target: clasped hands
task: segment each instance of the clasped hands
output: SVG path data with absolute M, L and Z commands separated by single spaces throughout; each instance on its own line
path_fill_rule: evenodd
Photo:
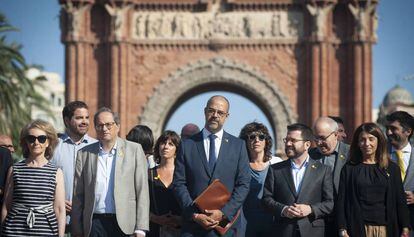
M 294 218 L 300 218 L 305 217 L 311 214 L 312 212 L 311 206 L 310 205 L 302 204 L 298 204 L 294 203 L 294 204 L 283 209 L 283 216 L 284 216 L 291 219 Z
M 217 226 L 219 225 L 220 221 L 222 221 L 224 216 L 221 210 L 205 210 L 205 212 L 203 213 L 199 213 L 193 214 L 193 215 L 192 219 L 197 223 L 203 227 L 204 229 L 209 230 L 213 229 Z

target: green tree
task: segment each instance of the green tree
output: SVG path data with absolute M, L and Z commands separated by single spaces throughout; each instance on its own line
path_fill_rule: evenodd
M 9 24 L 5 16 L 0 12 L 0 133 L 5 134 L 10 134 L 13 138 L 15 146 L 17 145 L 20 131 L 23 126 L 31 120 L 31 108 L 35 106 L 50 113 L 48 101 L 34 90 L 35 80 L 33 81 L 26 77 L 25 73 L 28 68 L 24 58 L 20 52 L 21 46 L 16 43 L 8 43 L 6 40 L 6 33 L 17 30 L 16 28 Z

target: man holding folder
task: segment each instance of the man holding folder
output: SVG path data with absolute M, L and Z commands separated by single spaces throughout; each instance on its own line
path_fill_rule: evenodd
M 245 144 L 242 140 L 227 133 L 222 129 L 225 121 L 229 115 L 229 102 L 225 97 L 217 95 L 209 99 L 204 110 L 205 118 L 205 126 L 201 132 L 188 139 L 183 140 L 177 153 L 173 183 L 175 195 L 183 211 L 183 219 L 182 236 L 188 237 L 193 236 L 218 236 L 214 228 L 218 226 L 221 221 L 231 221 L 236 215 L 248 193 L 250 178 L 248 158 Z M 193 202 L 215 179 L 219 179 L 231 194 L 230 200 L 221 209 L 215 210 L 200 210 L 195 206 Z M 234 226 L 226 234 L 226 236 L 234 236 L 236 233 Z

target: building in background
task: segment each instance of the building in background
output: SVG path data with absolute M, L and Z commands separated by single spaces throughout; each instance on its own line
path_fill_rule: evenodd
M 64 132 L 64 126 L 61 114 L 61 112 L 65 104 L 65 86 L 60 77 L 57 73 L 49 72 L 45 72 L 40 70 L 36 68 L 31 68 L 27 71 L 26 75 L 29 79 L 37 81 L 35 88 L 36 91 L 49 101 L 50 105 L 50 109 L 52 113 L 52 116 L 37 108 L 33 107 L 31 112 L 32 114 L 32 119 L 42 119 L 52 123 L 55 128 L 58 132 Z
M 398 85 L 397 85 L 388 91 L 384 98 L 382 103 L 379 108 L 378 117 L 376 121 L 380 124 L 383 125 L 385 124 L 385 116 L 395 111 L 405 111 L 409 113 L 414 116 L 414 102 L 411 93 L 407 90 L 403 88 Z
M 376 8 L 378 0 L 308 1 L 282 0 L 179 0 L 95 1 L 61 0 L 61 38 L 65 48 L 65 64 L 66 100 L 84 100 L 88 105 L 92 114 L 101 106 L 108 106 L 120 114 L 121 125 L 120 133 L 123 137 L 129 128 L 137 124 L 145 124 L 153 130 L 155 136 L 159 135 L 176 109 L 186 101 L 204 92 L 215 91 L 234 92 L 254 102 L 265 114 L 272 127 L 276 150 L 283 147 L 282 136 L 286 135 L 286 125 L 296 122 L 311 124 L 318 116 L 334 115 L 344 117 L 347 129 L 352 130 L 363 122 L 372 121 L 372 47 L 377 39 L 378 18 Z

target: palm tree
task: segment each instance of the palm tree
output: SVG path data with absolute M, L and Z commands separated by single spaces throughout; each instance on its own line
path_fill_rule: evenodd
M 33 81 L 26 77 L 25 72 L 29 68 L 20 52 L 21 46 L 15 43 L 7 43 L 5 33 L 17 30 L 17 29 L 10 25 L 4 15 L 0 12 L 0 133 L 5 134 L 10 134 L 13 138 L 15 144 L 18 144 L 19 132 L 24 125 L 31 120 L 31 107 L 34 106 L 49 112 L 48 105 L 48 101 L 34 90 L 35 79 Z

